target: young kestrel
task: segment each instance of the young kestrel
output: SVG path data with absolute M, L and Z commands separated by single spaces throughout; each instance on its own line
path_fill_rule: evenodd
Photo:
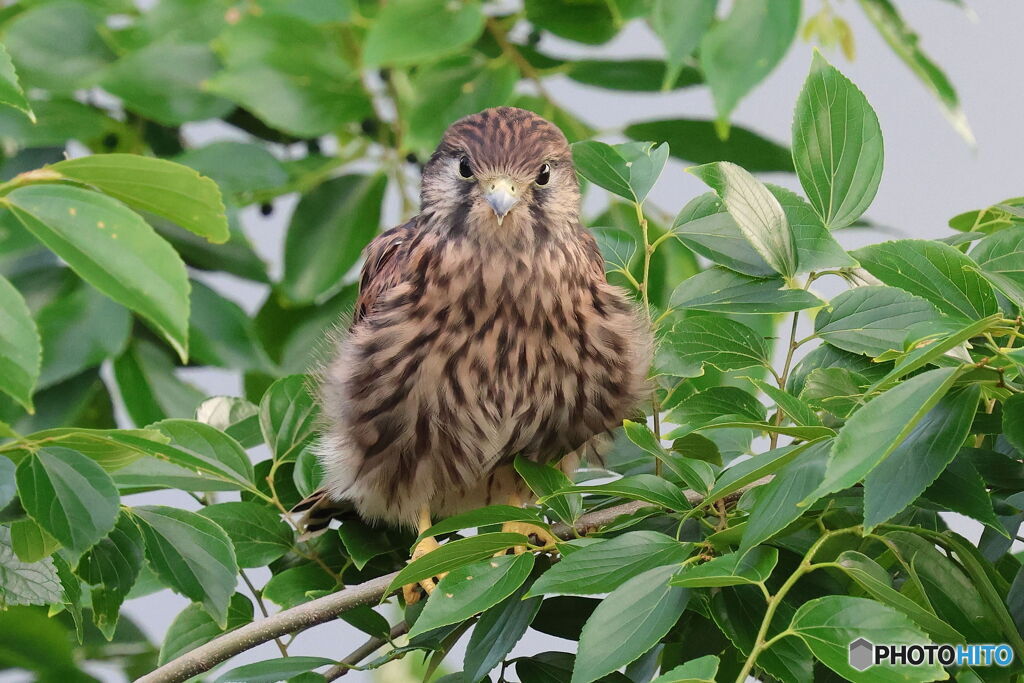
M 365 519 L 428 528 L 431 520 L 495 502 L 521 503 L 527 491 L 510 464 L 517 454 L 570 471 L 644 398 L 652 343 L 649 323 L 623 291 L 608 284 L 595 238 L 579 223 L 579 190 L 567 140 L 556 126 L 529 111 L 502 106 L 455 121 L 422 171 L 421 213 L 409 221 L 380 235 L 367 246 L 354 319 L 322 376 L 321 395 L 326 428 L 319 447 L 325 485 L 295 509 L 307 511 L 307 529 L 326 527 L 332 505 L 348 504 Z M 415 549 L 414 558 L 437 546 L 430 538 Z M 418 600 L 418 592 L 406 591 L 407 600 Z M 538 528 L 514 529 L 536 534 Z

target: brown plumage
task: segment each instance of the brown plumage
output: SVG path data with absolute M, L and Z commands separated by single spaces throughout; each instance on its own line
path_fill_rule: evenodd
M 557 127 L 529 111 L 504 107 L 462 118 L 450 127 L 423 171 L 420 215 L 374 239 L 366 249 L 359 296 L 352 325 L 323 374 L 321 396 L 326 427 L 319 446 L 325 487 L 299 509 L 345 500 L 364 518 L 414 526 L 426 510 L 437 518 L 526 493 L 510 464 L 517 454 L 569 470 L 644 397 L 652 343 L 648 322 L 623 291 L 608 284 L 595 240 L 579 223 L 579 191 L 566 138 Z

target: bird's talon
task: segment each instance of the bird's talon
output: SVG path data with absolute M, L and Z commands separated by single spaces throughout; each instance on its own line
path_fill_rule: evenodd
M 553 546 L 558 541 L 549 531 L 537 525 L 526 522 L 506 522 L 502 528 L 502 532 L 513 533 L 518 533 L 529 538 L 539 546 Z M 516 556 L 524 553 L 528 550 L 526 546 L 515 546 L 513 551 Z

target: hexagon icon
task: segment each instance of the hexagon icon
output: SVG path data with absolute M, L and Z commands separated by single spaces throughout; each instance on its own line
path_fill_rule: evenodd
M 849 665 L 858 671 L 864 671 L 873 665 L 873 644 L 869 641 L 863 638 L 859 638 L 849 644 Z

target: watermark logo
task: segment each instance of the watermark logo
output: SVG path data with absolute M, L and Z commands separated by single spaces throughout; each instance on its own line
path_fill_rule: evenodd
M 858 638 L 849 644 L 849 664 L 853 669 L 862 672 L 873 666 L 880 665 L 901 665 L 922 666 L 940 664 L 945 667 L 956 665 L 973 666 L 996 666 L 1005 667 L 1012 663 L 1014 656 L 1012 648 L 1006 644 L 874 644 L 864 638 Z

